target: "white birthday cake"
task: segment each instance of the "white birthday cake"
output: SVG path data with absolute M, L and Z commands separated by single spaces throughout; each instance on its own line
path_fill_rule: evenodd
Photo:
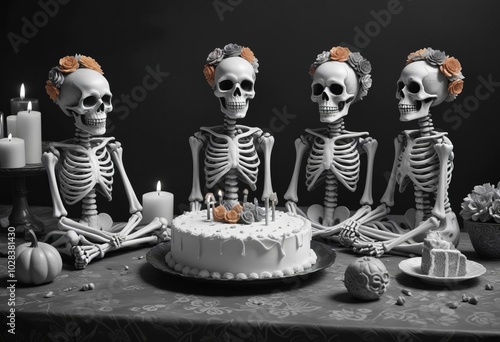
M 317 257 L 310 244 L 312 236 L 311 225 L 307 219 L 292 214 L 279 211 L 275 211 L 275 220 L 269 219 L 267 226 L 265 220 L 242 223 L 231 223 L 208 219 L 206 210 L 187 212 L 172 221 L 171 250 L 165 257 L 168 266 L 181 273 L 207 278 L 228 279 L 257 279 L 286 276 L 301 272 L 315 264 Z

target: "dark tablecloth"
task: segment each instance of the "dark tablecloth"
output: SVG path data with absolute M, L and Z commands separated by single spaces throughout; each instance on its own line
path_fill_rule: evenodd
M 346 266 L 359 256 L 337 245 L 331 245 L 338 255 L 333 265 L 317 273 L 285 280 L 253 283 L 249 282 L 240 285 L 184 279 L 167 274 L 150 265 L 145 256 L 152 246 L 114 252 L 92 262 L 85 270 L 75 270 L 70 259 L 64 259 L 63 271 L 53 282 L 38 286 L 24 286 L 16 283 L 15 300 L 15 338 L 19 341 L 152 341 L 156 340 L 203 341 L 347 341 L 365 340 L 372 341 L 490 340 L 500 341 L 500 261 L 478 260 L 467 234 L 462 232 L 459 248 L 471 260 L 476 260 L 488 269 L 482 276 L 453 285 L 447 284 L 433 285 L 399 271 L 398 264 L 404 257 L 388 255 L 381 258 L 391 275 L 391 286 L 379 300 L 368 302 L 356 300 L 347 293 L 342 281 Z M 0 259 L 0 271 L 2 286 L 0 293 L 1 337 L 5 340 L 12 337 L 7 331 L 8 300 L 10 293 L 7 287 L 7 263 L 5 257 Z M 479 298 L 476 305 L 461 301 L 463 294 Z M 50 217 L 50 208 L 38 210 L 38 216 Z M 95 284 L 95 290 L 81 291 L 82 284 Z M 402 295 L 407 299 L 404 306 L 396 305 L 396 299 Z M 5 236 L 1 235 L 0 250 L 5 253 Z M 413 296 L 404 296 L 401 289 L 409 289 Z M 454 310 L 447 303 L 456 301 L 460 304 Z M 6 209 L 0 207 L 0 218 L 7 215 Z M 486 290 L 485 284 L 493 284 L 493 290 Z M 49 227 L 56 221 L 46 217 Z M 53 296 L 45 297 L 51 291 Z

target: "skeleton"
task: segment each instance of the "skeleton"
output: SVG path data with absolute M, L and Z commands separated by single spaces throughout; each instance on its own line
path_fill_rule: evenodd
M 65 114 L 74 118 L 76 127 L 74 140 L 52 143 L 47 151 L 43 154 L 42 161 L 48 173 L 54 209 L 54 216 L 59 218 L 58 227 L 60 231 L 51 232 L 46 237 L 46 242 L 55 238 L 52 244 L 62 253 L 75 256 L 75 268 L 84 268 L 96 257 L 103 257 L 109 251 L 135 246 L 144 243 L 155 243 L 167 239 L 166 222 L 165 218 L 155 218 L 150 224 L 139 226 L 142 219 L 141 206 L 133 190 L 124 168 L 122 155 L 123 150 L 120 144 L 111 137 L 100 137 L 105 133 L 107 115 L 112 109 L 111 94 L 107 80 L 98 72 L 91 69 L 80 67 L 76 71 L 66 74 L 56 102 Z M 96 196 L 98 192 L 108 200 L 112 200 L 112 187 L 115 170 L 117 169 L 123 181 L 129 204 L 130 219 L 125 223 L 114 224 L 110 216 L 105 213 L 97 213 Z M 82 215 L 80 220 L 76 221 L 67 217 L 68 213 L 62 201 L 68 205 L 82 202 Z
M 224 189 L 224 202 L 230 207 L 238 202 L 239 183 L 243 181 L 252 191 L 256 190 L 256 184 L 260 162 L 256 147 L 262 148 L 265 160 L 263 198 L 270 198 L 272 192 L 270 164 L 270 159 L 274 138 L 260 129 L 236 124 L 236 120 L 245 117 L 249 106 L 249 100 L 254 98 L 255 94 L 254 85 L 256 77 L 254 68 L 250 62 L 240 56 L 233 56 L 222 59 L 215 69 L 214 82 L 214 95 L 220 100 L 220 109 L 224 116 L 224 122 L 223 126 L 201 127 L 199 132 L 195 133 L 189 140 L 192 152 L 193 164 L 193 178 L 192 189 L 189 199 L 192 211 L 201 209 L 202 196 L 200 187 L 199 164 L 199 156 L 201 149 L 205 147 L 205 165 L 204 170 L 206 182 L 206 187 L 210 189 L 218 187 Z
M 456 245 L 458 244 L 460 231 L 455 215 L 451 209 L 447 192 L 451 179 L 453 167 L 453 147 L 445 132 L 439 132 L 434 129 L 429 108 L 441 104 L 448 97 L 448 80 L 438 68 L 423 60 L 409 63 L 403 70 L 399 79 L 396 97 L 399 101 L 400 121 L 418 121 L 419 129 L 403 131 L 394 141 L 395 157 L 390 178 L 380 206 L 373 212 L 367 211 L 354 220 L 350 219 L 344 223 L 340 235 L 340 243 L 359 253 L 380 256 L 384 253 L 389 252 L 411 255 L 421 255 L 423 238 L 431 230 L 439 231 L 441 236 Z M 408 210 L 405 215 L 406 225 L 394 220 L 380 220 L 394 204 L 394 193 L 397 185 L 402 193 L 411 182 L 415 191 L 415 207 Z M 455 77 L 461 80 L 461 73 Z
M 352 103 L 361 98 L 359 76 L 349 64 L 337 61 L 327 61 L 320 65 L 315 71 L 313 76 L 311 100 L 319 105 L 320 121 L 327 124 L 327 128 L 313 129 L 305 129 L 308 134 L 295 140 L 296 160 L 293 175 L 289 186 L 284 198 L 288 201 L 286 205 L 288 210 L 306 216 L 311 220 L 315 235 L 327 231 L 330 236 L 340 232 L 341 228 L 337 225 L 349 217 L 350 211 L 346 206 L 338 206 L 337 190 L 339 182 L 352 193 L 356 190 L 360 174 L 360 152 L 366 151 L 368 161 L 365 187 L 360 202 L 363 207 L 372 205 L 372 173 L 377 141 L 369 137 L 367 132 L 351 132 L 344 129 L 344 118 L 347 114 Z M 303 157 L 308 152 L 306 171 L 306 182 L 307 190 L 311 191 L 320 185 L 325 184 L 324 206 L 316 204 L 310 207 L 305 215 L 296 205 L 298 201 L 297 190 L 298 177 Z

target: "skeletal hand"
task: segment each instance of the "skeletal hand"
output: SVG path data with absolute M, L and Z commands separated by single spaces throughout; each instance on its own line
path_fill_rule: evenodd
M 200 211 L 201 209 L 201 203 L 197 201 L 193 201 L 191 202 L 190 203 L 190 211 Z
M 359 240 L 353 244 L 351 248 L 355 253 L 377 257 L 381 257 L 384 253 L 385 252 L 384 243 L 382 242 L 363 242 Z
M 291 201 L 287 201 L 285 205 L 286 208 L 288 212 L 290 212 L 294 214 L 297 214 L 297 206 L 295 202 Z
M 356 241 L 358 241 L 360 236 L 359 232 L 359 228 L 360 224 L 358 221 L 354 221 L 354 220 L 349 219 L 347 220 L 346 220 L 339 234 L 339 241 L 341 245 L 345 247 L 350 248 L 354 245 Z

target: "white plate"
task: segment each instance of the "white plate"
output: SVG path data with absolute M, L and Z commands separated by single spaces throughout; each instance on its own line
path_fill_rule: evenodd
M 415 258 L 406 259 L 400 262 L 399 265 L 400 270 L 409 275 L 420 278 L 425 281 L 432 284 L 452 284 L 471 279 L 475 278 L 480 276 L 486 272 L 486 268 L 482 265 L 476 262 L 467 259 L 466 266 L 466 276 L 448 277 L 435 277 L 424 274 L 421 270 L 421 257 L 413 257 Z

